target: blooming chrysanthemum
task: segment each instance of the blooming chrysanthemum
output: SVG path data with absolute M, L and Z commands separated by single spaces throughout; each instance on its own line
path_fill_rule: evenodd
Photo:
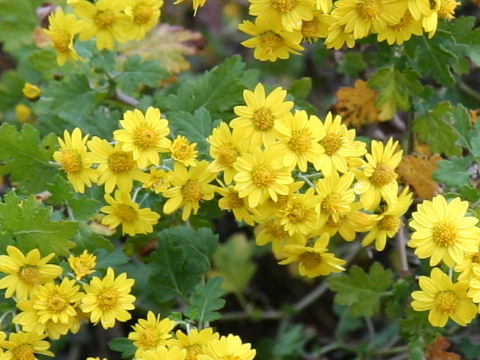
M 402 158 L 403 150 L 397 150 L 398 142 L 390 138 L 386 145 L 380 141 L 371 141 L 371 152 L 366 155 L 367 162 L 364 171 L 357 174 L 358 181 L 355 187 L 355 192 L 361 195 L 361 200 L 366 210 L 374 210 L 380 203 L 382 199 L 398 190 L 398 186 L 396 180 L 398 176 L 395 170 Z
M 213 340 L 213 339 L 218 340 L 219 338 L 219 334 L 215 332 L 214 333 L 212 328 L 206 328 L 201 330 L 193 329 L 186 334 L 179 330 L 176 333 L 176 339 L 172 340 L 171 345 L 176 346 L 182 349 L 186 350 L 186 360 L 197 360 L 199 354 L 204 354 L 203 350 L 206 344 Z
M 253 37 L 240 43 L 245 47 L 254 48 L 254 57 L 259 60 L 264 61 L 275 61 L 278 59 L 288 59 L 291 53 L 299 55 L 298 50 L 304 50 L 300 44 L 302 40 L 302 34 L 300 30 L 295 30 L 291 32 L 286 31 L 276 22 L 271 23 L 261 18 L 256 18 L 255 23 L 247 20 L 240 24 L 237 29 Z
M 168 318 L 160 319 L 160 315 L 155 316 L 155 315 L 152 311 L 148 311 L 147 315 L 147 319 L 139 319 L 137 323 L 132 327 L 134 331 L 133 331 L 128 334 L 128 338 L 133 341 L 133 343 L 136 348 L 135 357 L 139 358 L 142 357 L 145 352 L 151 350 L 155 350 L 168 344 L 168 340 L 172 337 L 170 333 L 176 325 L 176 323 Z
M 122 144 L 118 143 L 113 146 L 109 144 L 106 140 L 95 137 L 86 144 L 92 152 L 91 158 L 93 162 L 99 164 L 97 170 L 99 174 L 98 185 L 104 185 L 106 193 L 111 193 L 117 185 L 121 191 L 127 192 L 131 191 L 133 184 L 133 180 L 143 181 L 145 175 L 137 166 L 136 162 L 133 158 L 132 152 L 127 152 L 122 149 Z
M 284 208 L 278 211 L 278 218 L 280 222 L 284 227 L 285 230 L 291 235 L 298 233 L 308 236 L 312 231 L 318 227 L 319 211 L 318 206 L 320 198 L 315 195 L 315 188 L 309 188 L 304 194 L 298 193 L 290 195 Z
M 88 139 L 88 135 L 82 136 L 82 131 L 76 127 L 70 135 L 66 129 L 64 132 L 64 139 L 58 138 L 58 141 L 60 145 L 60 150 L 54 152 L 53 157 L 55 161 L 59 162 L 66 174 L 68 179 L 72 184 L 75 190 L 80 193 L 84 193 L 85 189 L 85 185 L 90 186 L 97 180 L 98 174 L 96 170 L 91 167 L 93 163 L 92 154 L 87 152 L 86 143 Z
M 34 100 L 39 98 L 42 92 L 42 90 L 37 86 L 28 82 L 26 82 L 23 87 L 22 92 L 24 95 L 26 97 L 31 100 Z
M 395 43 L 400 45 L 407 41 L 411 38 L 411 35 L 415 35 L 419 36 L 423 34 L 422 21 L 414 19 L 409 11 L 406 11 L 404 15 L 397 24 L 389 25 L 384 29 L 382 31 L 378 32 L 377 39 L 379 42 L 383 41 L 387 41 L 389 45 L 393 45 Z
M 438 16 L 442 0 L 428 0 L 428 7 L 422 7 L 422 11 L 423 15 L 422 20 L 422 24 L 425 31 L 429 33 L 429 38 L 433 37 L 433 36 L 436 31 L 438 23 Z
M 160 16 L 161 8 L 163 5 L 163 0 L 131 0 L 125 12 L 131 16 L 131 23 L 128 24 L 130 34 L 132 39 L 139 40 L 143 39 L 148 31 L 150 31 L 158 22 Z
M 333 6 L 333 1 L 331 0 L 316 0 L 316 8 L 317 10 L 321 10 L 324 14 L 327 14 L 332 10 Z
M 105 329 L 113 327 L 116 320 L 124 322 L 130 319 L 132 315 L 127 311 L 134 309 L 135 296 L 130 294 L 132 286 L 136 280 L 127 278 L 127 274 L 123 273 L 115 277 L 113 269 L 109 267 L 104 278 L 95 277 L 90 281 L 89 285 L 84 285 L 84 289 L 86 293 L 82 299 L 81 307 L 83 311 L 90 314 L 90 321 L 95 324 L 101 322 L 102 327 Z
M 175 164 L 170 180 L 172 187 L 166 190 L 163 194 L 168 199 L 164 206 L 163 210 L 166 214 L 170 214 L 183 206 L 182 218 L 184 221 L 188 219 L 191 213 L 196 214 L 198 211 L 200 201 L 213 199 L 214 195 L 214 186 L 209 183 L 215 178 L 215 174 L 207 171 L 209 163 L 206 161 L 199 161 L 197 165 L 188 169 L 180 163 Z
M 219 208 L 223 210 L 232 211 L 234 216 L 237 221 L 243 221 L 252 227 L 254 224 L 254 218 L 248 205 L 246 198 L 240 198 L 237 191 L 234 190 L 234 185 L 218 187 L 216 190 L 223 197 L 219 199 L 218 204 Z
M 90 253 L 85 249 L 82 254 L 78 256 L 71 255 L 68 257 L 68 261 L 69 265 L 73 271 L 76 276 L 76 279 L 79 280 L 84 277 L 87 276 L 95 271 L 96 261 L 96 256 Z
M 10 332 L 8 340 L 0 341 L 0 346 L 6 350 L 3 355 L 3 359 L 8 360 L 33 360 L 37 359 L 36 354 L 51 356 L 55 354 L 48 350 L 50 346 L 49 342 L 45 341 L 46 335 L 35 332 L 16 332 L 18 333 Z
M 33 122 L 34 118 L 32 115 L 32 110 L 26 105 L 21 103 L 16 105 L 15 104 L 14 112 L 15 110 L 15 115 L 18 122 L 22 124 L 27 123 Z
M 19 300 L 25 299 L 31 295 L 34 290 L 39 286 L 55 279 L 62 274 L 63 270 L 60 266 L 47 263 L 56 255 L 52 253 L 42 258 L 38 249 L 31 250 L 25 256 L 20 250 L 13 246 L 7 246 L 7 255 L 0 255 L 0 272 L 7 274 L 6 276 L 0 279 L 0 289 L 6 289 L 5 296 L 7 298 L 14 296 Z
M 412 308 L 417 311 L 429 311 L 428 319 L 433 326 L 444 327 L 450 318 L 460 325 L 465 326 L 477 315 L 477 308 L 470 298 L 467 296 L 468 282 L 464 281 L 460 281 L 453 283 L 449 276 L 443 272 L 438 268 L 433 268 L 430 277 L 421 276 L 419 280 L 419 285 L 422 291 L 413 291 L 412 296 L 413 300 L 411 304 Z
M 246 105 L 234 106 L 234 112 L 238 117 L 232 120 L 229 125 L 241 136 L 248 139 L 250 144 L 250 148 L 253 149 L 262 145 L 269 146 L 275 142 L 276 136 L 275 124 L 287 114 L 293 106 L 293 102 L 284 100 L 288 93 L 280 87 L 275 88 L 271 93 L 266 96 L 264 86 L 259 82 L 253 91 L 247 90 L 243 90 L 243 95 Z
M 147 234 L 153 232 L 153 227 L 158 221 L 160 215 L 149 208 L 140 208 L 136 202 L 132 201 L 129 193 L 118 191 L 115 192 L 115 198 L 113 198 L 108 194 L 105 195 L 105 199 L 109 205 L 103 207 L 99 210 L 107 214 L 106 216 L 102 218 L 102 224 L 106 225 L 113 229 L 117 228 L 121 223 L 122 227 L 122 234 L 127 234 L 131 236 L 138 234 Z
M 345 270 L 342 265 L 346 263 L 343 259 L 336 258 L 334 254 L 328 252 L 327 246 L 330 238 L 328 234 L 324 233 L 316 240 L 313 246 L 299 245 L 285 245 L 283 250 L 287 257 L 287 258 L 279 262 L 279 264 L 284 265 L 294 262 L 298 262 L 298 267 L 300 275 L 310 277 L 324 276 L 334 272 L 340 272 Z
M 45 34 L 50 38 L 57 53 L 57 63 L 62 66 L 70 59 L 74 61 L 82 60 L 74 48 L 74 38 L 80 31 L 82 27 L 81 22 L 72 14 L 64 14 L 62 8 L 58 7 L 56 11 L 49 16 L 49 28 L 44 30 Z
M 454 0 L 441 0 L 440 5 L 440 7 L 438 11 L 438 17 L 441 18 L 448 20 L 453 20 L 455 17 L 455 10 L 461 3 Z
M 143 360 L 186 360 L 186 350 L 178 347 L 168 347 L 170 348 L 164 347 L 159 347 L 155 349 L 144 352 L 141 358 Z
M 69 0 L 68 3 L 74 6 L 75 14 L 82 18 L 82 25 L 80 33 L 80 40 L 87 40 L 96 37 L 96 47 L 100 50 L 104 49 L 113 50 L 116 40 L 120 42 L 124 42 L 132 38 L 136 33 L 136 29 L 127 27 L 131 20 L 129 15 L 125 14 L 127 3 L 125 0 L 118 0 L 114 1 L 108 0 L 99 0 L 94 3 L 84 0 Z
M 178 135 L 171 144 L 170 149 L 171 155 L 174 160 L 186 166 L 195 166 L 197 163 L 198 150 L 196 149 L 197 143 L 192 143 L 184 136 Z
M 316 4 L 311 0 L 250 0 L 249 13 L 251 15 L 266 19 L 268 21 L 279 21 L 284 29 L 289 32 L 300 29 L 302 24 L 302 20 L 311 20 L 313 16 L 313 12 Z
M 290 192 L 287 185 L 293 182 L 290 170 L 284 166 L 281 159 L 279 159 L 276 153 L 268 149 L 263 152 L 260 148 L 256 148 L 252 153 L 246 153 L 238 158 L 234 165 L 235 169 L 239 172 L 234 176 L 235 184 L 235 188 L 241 198 L 248 197 L 248 203 L 251 208 L 254 208 L 270 197 L 273 201 L 277 201 L 278 195 L 286 195 Z
M 325 14 L 320 11 L 314 11 L 312 20 L 303 20 L 302 22 L 301 31 L 304 41 L 313 42 L 317 41 L 320 38 L 326 38 L 329 33 L 329 27 L 335 22 L 334 18 L 330 15 Z
M 204 354 L 200 354 L 197 356 L 197 360 L 211 360 L 224 359 L 247 360 L 253 360 L 256 354 L 255 349 L 251 349 L 251 343 L 242 343 L 241 337 L 230 334 L 227 336 L 222 336 L 218 339 L 212 339 L 205 345 Z
M 308 163 L 315 163 L 317 158 L 325 151 L 319 143 L 320 139 L 326 134 L 322 134 L 322 125 L 320 119 L 313 115 L 309 116 L 305 111 L 301 110 L 294 113 L 295 114 L 288 113 L 281 119 L 275 123 L 274 127 L 278 134 L 278 138 L 281 140 L 276 146 L 283 159 L 283 164 L 288 167 L 293 168 L 297 165 L 301 172 L 307 172 Z
M 462 262 L 458 264 L 456 264 L 454 269 L 456 272 L 460 272 L 459 277 L 458 275 L 458 280 L 462 280 L 469 281 L 473 278 L 480 278 L 480 249 L 475 253 L 466 253 Z
M 170 145 L 170 140 L 166 137 L 170 132 L 167 119 L 161 119 L 161 111 L 157 108 L 149 107 L 144 115 L 140 110 L 130 110 L 124 113 L 123 118 L 120 122 L 123 129 L 113 131 L 114 139 L 121 144 L 121 149 L 126 152 L 132 152 L 133 158 L 137 163 L 140 168 L 144 168 L 151 164 L 155 165 L 159 165 L 159 152 L 168 152 Z
M 288 194 L 278 194 L 275 202 L 270 196 L 267 200 L 257 206 L 254 210 L 253 214 L 256 222 L 262 223 L 278 215 L 279 211 L 284 210 L 291 195 L 298 193 L 305 183 L 302 181 L 296 181 L 298 182 L 293 182 L 287 185 L 288 187 Z
M 349 48 L 353 48 L 355 45 L 355 38 L 352 32 L 347 32 L 345 29 L 345 25 L 340 24 L 333 16 L 329 15 L 335 21 L 331 21 L 331 24 L 328 30 L 328 34 L 325 40 L 325 46 L 330 49 L 331 48 L 338 50 L 345 45 Z
M 466 253 L 477 253 L 480 241 L 480 229 L 475 226 L 478 222 L 477 218 L 470 216 L 465 216 L 468 206 L 468 202 L 456 198 L 448 203 L 442 195 L 438 195 L 430 201 L 425 201 L 417 206 L 417 211 L 412 214 L 413 219 L 410 224 L 414 231 L 408 244 L 410 247 L 415 248 L 415 254 L 421 259 L 430 257 L 430 265 L 434 266 L 442 261 L 448 266 L 453 266 L 462 262 Z
M 331 217 L 329 217 L 326 223 L 318 230 L 318 234 L 322 234 L 324 232 L 328 233 L 331 237 L 338 232 L 345 241 L 354 241 L 358 232 L 365 232 L 373 226 L 374 222 L 374 214 L 368 214 L 359 210 L 362 208 L 361 203 L 355 202 L 350 205 L 352 210 L 349 212 L 343 215 L 336 221 Z
M 145 175 L 143 182 L 144 182 L 143 187 L 152 190 L 156 193 L 163 193 L 170 185 L 170 175 L 171 173 L 164 170 L 159 170 L 155 168 L 151 168 L 150 173 Z
M 226 123 L 222 122 L 219 126 L 213 129 L 212 133 L 207 140 L 210 145 L 210 155 L 213 159 L 208 168 L 209 171 L 216 173 L 223 171 L 224 180 L 227 185 L 231 183 L 236 172 L 233 165 L 239 155 L 240 155 L 247 151 L 249 147 L 249 139 L 238 135 L 238 131 L 232 133 L 229 127 Z

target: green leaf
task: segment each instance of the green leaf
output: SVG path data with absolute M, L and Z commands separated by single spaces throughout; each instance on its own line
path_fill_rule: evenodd
M 106 269 L 109 267 L 117 267 L 121 265 L 127 264 L 130 259 L 124 252 L 122 248 L 116 248 L 110 252 L 103 248 L 98 250 L 96 254 L 98 259 L 96 269 Z
M 381 293 L 387 290 L 392 284 L 392 271 L 388 269 L 386 271 L 379 263 L 375 263 L 371 266 L 368 275 L 364 270 L 357 266 L 353 266 L 350 270 L 348 275 L 341 275 L 330 277 L 328 283 L 331 289 L 337 293 L 335 296 L 335 302 L 342 305 L 350 306 L 350 314 L 353 316 L 365 316 L 372 317 L 380 308 Z
M 308 96 L 310 93 L 312 89 L 312 79 L 309 77 L 304 77 L 302 78 L 294 81 L 294 82 L 290 87 L 288 90 L 288 93 L 293 96 L 296 101 L 301 100 L 305 100 Z
M 401 317 L 404 313 L 407 301 L 409 298 L 412 291 L 413 291 L 414 285 L 413 276 L 406 276 L 408 277 L 398 279 L 393 286 L 393 291 L 392 295 L 387 298 L 386 309 L 386 313 L 390 318 L 397 319 Z
M 298 355 L 304 353 L 303 348 L 308 341 L 314 336 L 314 333 L 305 328 L 300 323 L 295 325 L 291 325 L 283 329 L 278 335 L 272 350 L 275 359 L 298 358 Z
M 439 182 L 446 184 L 448 186 L 455 187 L 459 188 L 465 185 L 469 185 L 469 178 L 474 172 L 468 169 L 472 163 L 472 157 L 459 158 L 457 157 L 453 157 L 449 160 L 442 160 L 437 163 L 438 169 L 434 173 L 434 179 Z
M 56 54 L 54 50 L 49 48 L 49 49 L 38 50 L 32 53 L 28 58 L 29 63 L 33 66 L 34 69 L 38 71 L 45 80 L 50 80 L 56 75 L 60 68 L 57 63 L 56 58 Z
M 5 71 L 2 75 L 2 80 L 0 84 L 0 111 L 9 111 L 13 109 L 15 105 L 21 102 L 24 98 L 22 91 L 23 87 L 25 83 L 24 79 L 15 71 Z
M 356 78 L 359 76 L 359 73 L 367 68 L 367 65 L 361 52 L 347 52 L 338 67 L 338 71 L 343 74 L 349 76 Z
M 190 305 L 185 314 L 192 320 L 196 320 L 200 323 L 213 321 L 222 317 L 218 311 L 225 305 L 225 300 L 220 298 L 226 293 L 221 288 L 223 280 L 219 277 L 209 279 L 206 285 L 198 284 L 195 288 L 193 293 L 189 299 Z
M 468 111 L 462 104 L 457 104 L 455 108 L 452 112 L 452 114 L 454 121 L 454 126 L 455 130 L 458 135 L 458 139 L 456 143 L 458 145 L 466 148 L 470 148 L 470 140 L 472 136 L 472 128 L 470 118 Z
M 71 240 L 77 232 L 78 227 L 78 223 L 67 221 L 51 221 L 52 211 L 52 207 L 45 207 L 32 196 L 24 200 L 20 200 L 12 191 L 4 197 L 5 203 L 0 203 L 0 222 L 2 226 L 0 229 L 0 234 L 2 237 L 6 235 L 15 239 L 17 246 L 24 251 L 28 251 L 37 247 L 44 256 L 54 252 L 57 255 L 67 255 L 70 249 L 75 245 Z
M 470 360 L 479 359 L 480 357 L 480 342 L 473 342 L 471 338 L 466 337 L 462 337 L 460 340 L 459 347 L 461 352 L 465 357 L 466 359 Z M 469 324 L 470 327 L 474 324 Z
M 79 253 L 83 250 L 87 250 L 91 253 L 93 253 L 99 249 L 104 249 L 108 251 L 114 250 L 114 246 L 111 241 L 107 238 L 96 233 L 84 222 L 79 222 L 79 231 L 73 240 L 77 246 Z
M 202 107 L 201 107 L 192 114 L 184 111 L 169 113 L 168 117 L 172 131 L 176 135 L 183 135 L 192 142 L 196 142 L 199 154 L 208 154 L 209 145 L 206 138 L 212 133 L 213 126 L 209 111 Z
M 113 350 L 119 352 L 121 352 L 121 357 L 124 359 L 133 357 L 136 351 L 136 348 L 131 340 L 127 338 L 114 338 L 108 342 L 109 347 Z
M 46 184 L 56 175 L 58 171 L 56 167 L 49 163 L 51 159 L 57 143 L 57 139 L 55 135 L 51 134 L 41 141 L 37 130 L 28 124 L 24 126 L 20 133 L 14 126 L 5 123 L 0 128 L 0 159 L 3 163 L 0 169 L 0 175 L 10 174 L 13 181 L 19 181 L 24 188 L 28 191 L 34 193 L 42 191 L 46 189 Z
M 474 28 L 475 24 L 475 17 L 469 16 L 462 16 L 450 22 L 445 22 L 442 27 L 447 31 L 451 33 L 455 40 L 455 45 L 453 46 L 454 52 L 457 56 L 467 56 L 478 66 L 480 66 L 480 28 Z

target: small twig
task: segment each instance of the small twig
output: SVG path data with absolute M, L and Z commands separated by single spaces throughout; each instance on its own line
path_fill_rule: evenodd
M 460 81 L 459 82 L 459 88 L 465 93 L 474 99 L 478 101 L 480 101 L 480 92 L 477 91 L 472 88 L 464 82 Z
M 121 90 L 117 89 L 116 90 L 116 98 L 121 101 L 125 103 L 134 107 L 137 107 L 139 103 L 139 101 L 132 97 L 122 92 Z
M 405 227 L 401 227 L 398 232 L 396 236 L 396 243 L 398 252 L 400 259 L 401 269 L 402 273 L 407 274 L 409 270 L 408 262 L 407 258 L 406 249 L 406 242 Z

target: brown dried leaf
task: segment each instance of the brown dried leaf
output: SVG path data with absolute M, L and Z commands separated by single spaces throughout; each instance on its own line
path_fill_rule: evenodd
M 435 154 L 430 156 L 420 155 L 408 155 L 403 158 L 397 169 L 397 173 L 400 175 L 403 182 L 411 186 L 418 197 L 425 199 L 432 199 L 436 194 L 438 190 L 438 184 L 433 178 L 433 173 L 438 167 L 437 162 L 442 159 L 440 155 Z
M 379 116 L 381 109 L 374 105 L 378 95 L 378 92 L 368 87 L 368 83 L 362 80 L 356 80 L 354 88 L 344 87 L 340 88 L 336 93 L 338 101 L 335 105 L 334 103 L 332 111 L 342 116 L 342 119 L 348 124 L 357 128 L 369 123 L 380 122 Z
M 480 115 L 480 109 L 476 109 L 476 110 L 469 109 L 469 114 L 470 122 L 471 124 L 475 124 L 477 122 Z
M 450 346 L 449 340 L 439 335 L 432 344 L 426 346 L 425 352 L 425 356 L 426 360 L 461 360 L 461 356 L 455 353 L 446 351 Z
M 201 33 L 188 30 L 180 26 L 173 26 L 169 24 L 160 24 L 149 33 L 146 38 L 140 41 L 133 41 L 122 45 L 118 48 L 121 56 L 126 57 L 136 54 L 140 54 L 145 59 L 155 59 L 159 60 L 163 68 L 174 74 L 177 74 L 190 68 L 190 63 L 186 60 L 185 56 L 190 55 L 195 55 L 204 48 L 206 41 Z
M 32 35 L 32 37 L 36 45 L 40 48 L 44 48 L 51 45 L 52 43 L 50 39 L 46 34 L 44 31 L 44 29 L 38 26 L 36 26 Z

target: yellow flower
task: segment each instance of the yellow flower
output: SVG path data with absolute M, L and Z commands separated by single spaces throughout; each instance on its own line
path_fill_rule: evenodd
M 284 208 L 278 211 L 278 218 L 280 222 L 284 227 L 284 228 L 290 235 L 294 235 L 296 233 L 300 233 L 307 236 L 318 227 L 319 213 L 318 209 L 319 197 L 315 195 L 315 188 L 309 188 L 304 194 L 299 193 L 291 194 Z
M 321 10 L 324 14 L 328 14 L 332 9 L 333 8 L 333 4 L 332 0 L 316 0 L 316 9 L 318 10 L 322 9 Z
M 133 180 L 143 181 L 145 175 L 137 166 L 131 152 L 122 151 L 122 145 L 118 142 L 114 147 L 105 140 L 95 137 L 86 144 L 92 152 L 91 158 L 93 162 L 99 164 L 97 171 L 99 173 L 98 184 L 100 185 L 105 184 L 105 193 L 111 193 L 117 185 L 120 191 L 127 192 L 131 192 Z
M 160 216 L 159 214 L 150 210 L 150 208 L 140 208 L 136 202 L 132 201 L 129 193 L 123 192 L 117 190 L 114 198 L 107 194 L 105 195 L 105 199 L 109 205 L 103 207 L 99 210 L 107 214 L 106 216 L 102 218 L 102 224 L 106 225 L 113 229 L 117 228 L 121 224 L 122 226 L 122 234 L 127 234 L 131 236 L 138 234 L 147 234 L 153 232 L 153 226 L 157 223 Z
M 96 256 L 87 252 L 85 249 L 81 255 L 77 256 L 70 255 L 68 258 L 68 262 L 71 268 L 75 274 L 77 281 L 84 277 L 94 272 L 96 264 Z
M 300 30 L 295 30 L 291 32 L 286 31 L 277 23 L 272 23 L 268 22 L 262 18 L 256 18 L 255 23 L 247 20 L 237 26 L 239 30 L 253 37 L 240 43 L 247 48 L 254 48 L 254 57 L 259 60 L 264 61 L 275 61 L 278 59 L 288 59 L 291 53 L 299 55 L 298 50 L 304 50 L 300 44 L 302 40 L 302 34 Z
M 186 360 L 186 349 L 181 349 L 177 347 L 173 347 L 169 348 L 163 346 L 157 348 L 153 350 L 146 351 L 141 358 L 141 360 Z
M 318 234 L 322 234 L 323 232 L 327 232 L 332 237 L 338 232 L 345 241 L 354 241 L 356 237 L 356 232 L 365 232 L 373 226 L 374 222 L 374 215 L 359 211 L 362 207 L 360 203 L 356 202 L 350 204 L 351 211 L 344 214 L 336 221 L 331 217 L 329 217 L 326 223 L 319 229 Z
M 230 334 L 227 336 L 221 336 L 220 339 L 212 339 L 205 345 L 204 354 L 200 354 L 197 356 L 197 360 L 211 360 L 224 359 L 247 360 L 253 360 L 257 352 L 253 349 L 251 349 L 251 343 L 242 343 L 241 337 Z
M 50 346 L 49 342 L 42 340 L 47 336 L 44 334 L 39 334 L 35 332 L 27 332 L 29 333 L 21 332 L 16 333 L 10 332 L 8 340 L 0 341 L 0 347 L 3 347 L 6 351 L 3 355 L 5 360 L 34 360 L 38 358 L 34 355 L 36 354 L 44 355 L 53 357 L 55 354 L 48 350 Z
M 454 0 L 441 0 L 440 5 L 440 7 L 438 11 L 438 16 L 439 18 L 443 18 L 449 20 L 453 20 L 455 17 L 455 10 L 461 3 Z
M 443 261 L 446 265 L 451 267 L 462 262 L 466 253 L 477 253 L 480 241 L 480 229 L 475 226 L 478 222 L 477 218 L 470 216 L 465 216 L 468 206 L 468 202 L 455 198 L 448 204 L 442 195 L 438 195 L 430 201 L 425 201 L 417 206 L 417 211 L 412 214 L 413 219 L 410 224 L 414 231 L 408 244 L 410 247 L 415 248 L 415 254 L 421 259 L 430 257 L 430 265 L 434 266 Z
M 197 159 L 198 151 L 195 149 L 197 145 L 196 143 L 190 143 L 186 137 L 180 135 L 175 138 L 170 147 L 170 151 L 173 159 L 178 162 L 182 163 L 185 166 L 195 166 L 197 163 Z
M 167 152 L 170 146 L 170 140 L 166 137 L 170 132 L 167 120 L 161 118 L 161 111 L 157 108 L 149 107 L 144 115 L 140 110 L 126 111 L 120 123 L 123 129 L 117 130 L 113 133 L 114 139 L 120 143 L 123 151 L 128 152 L 132 152 L 133 158 L 137 163 L 140 168 L 144 168 L 151 164 L 155 165 L 159 165 L 159 152 Z
M 274 143 L 276 139 L 276 135 L 275 124 L 287 114 L 293 106 L 293 102 L 289 101 L 284 101 L 288 93 L 280 87 L 276 88 L 266 97 L 264 86 L 259 82 L 253 91 L 247 90 L 243 90 L 243 95 L 246 105 L 234 106 L 234 112 L 238 117 L 232 120 L 229 125 L 240 136 L 247 139 L 250 143 L 250 149 L 254 149 L 262 145 L 268 146 Z
M 171 176 L 171 181 L 172 187 L 167 190 L 163 193 L 164 197 L 169 198 L 165 204 L 163 210 L 166 214 L 170 214 L 183 206 L 182 220 L 187 220 L 192 212 L 196 214 L 199 208 L 199 202 L 203 200 L 211 200 L 214 196 L 214 186 L 209 184 L 215 177 L 216 175 L 207 171 L 209 163 L 206 161 L 200 161 L 197 165 L 187 170 L 186 167 L 179 163 L 175 164 L 173 172 Z
M 0 272 L 4 273 L 8 275 L 0 279 L 0 289 L 6 289 L 5 296 L 7 298 L 14 296 L 19 300 L 27 299 L 38 286 L 49 282 L 55 279 L 61 275 L 63 270 L 60 266 L 47 263 L 56 255 L 52 253 L 45 257 L 41 258 L 40 251 L 37 249 L 30 250 L 25 256 L 20 250 L 13 246 L 8 246 L 7 251 L 8 255 L 0 255 Z
M 442 0 L 428 0 L 428 7 L 422 7 L 423 16 L 422 20 L 422 24 L 425 31 L 429 33 L 429 38 L 433 37 L 436 31 L 438 23 L 438 16 L 440 9 L 441 4 Z
M 255 229 L 255 240 L 258 246 L 263 246 L 269 243 L 272 243 L 272 248 L 278 250 L 286 244 L 296 243 L 297 244 L 304 244 L 304 238 L 305 238 L 302 234 L 298 233 L 291 235 L 287 232 L 282 224 L 276 219 L 270 219 L 258 225 Z
M 132 39 L 139 40 L 143 39 L 148 31 L 150 31 L 158 22 L 160 15 L 160 10 L 163 5 L 163 0 L 132 0 L 125 12 L 131 16 L 131 22 L 127 25 L 129 29 Z
M 28 82 L 26 82 L 22 90 L 23 93 L 28 99 L 33 100 L 38 99 L 40 96 L 42 92 L 42 90 L 37 86 Z
M 176 333 L 176 339 L 172 340 L 171 344 L 180 348 L 186 350 L 186 356 L 185 360 L 197 360 L 199 355 L 204 353 L 204 349 L 206 345 L 213 339 L 218 340 L 220 335 L 216 332 L 213 332 L 213 328 L 206 328 L 201 330 L 193 329 L 186 334 L 179 330 Z
M 132 315 L 126 310 L 133 310 L 134 306 L 135 296 L 130 294 L 131 289 L 135 281 L 134 279 L 128 279 L 126 273 L 119 274 L 115 279 L 114 270 L 109 267 L 107 273 L 103 279 L 94 276 L 88 285 L 83 285 L 86 293 L 82 300 L 81 307 L 83 311 L 90 314 L 90 321 L 96 325 L 100 322 L 104 329 L 110 328 L 114 326 L 116 320 L 124 322 L 130 319 Z
M 340 24 L 338 20 L 331 16 L 332 21 L 328 30 L 328 34 L 325 40 L 325 44 L 328 49 L 333 48 L 337 50 L 341 49 L 345 44 L 349 48 L 353 48 L 355 45 L 355 38 L 352 32 L 347 32 L 345 29 L 345 25 Z
M 82 25 L 80 33 L 80 40 L 84 41 L 96 36 L 96 47 L 100 50 L 104 49 L 113 50 L 116 40 L 120 42 L 124 42 L 132 38 L 136 33 L 135 29 L 130 29 L 126 26 L 130 21 L 130 16 L 124 13 L 127 3 L 125 0 L 99 0 L 94 3 L 84 0 L 70 0 L 67 2 L 74 7 L 75 12 L 82 20 Z
M 162 193 L 167 190 L 170 185 L 170 177 L 171 173 L 164 170 L 159 170 L 152 167 L 150 170 L 150 174 L 147 174 L 144 178 L 143 183 L 144 181 L 143 187 L 152 190 L 156 193 Z
M 342 265 L 346 263 L 343 259 L 336 258 L 334 254 L 328 252 L 327 246 L 330 238 L 328 234 L 324 233 L 316 240 L 313 246 L 297 245 L 284 245 L 284 252 L 287 258 L 279 262 L 279 264 L 284 265 L 294 262 L 298 262 L 298 267 L 300 275 L 314 278 L 312 277 L 324 276 L 334 272 L 340 272 L 345 270 Z
M 22 124 L 32 122 L 32 113 L 31 109 L 27 105 L 23 104 L 20 103 L 15 106 L 15 113 L 17 121 L 21 123 Z
M 246 200 L 246 198 L 240 198 L 237 191 L 234 190 L 234 185 L 226 186 L 221 187 L 216 190 L 222 197 L 218 202 L 219 208 L 223 210 L 232 211 L 234 216 L 237 221 L 245 221 L 248 225 L 253 226 L 255 222 L 253 216 Z
M 260 148 L 256 148 L 252 153 L 247 153 L 237 158 L 234 167 L 238 172 L 234 177 L 235 185 L 234 189 L 238 191 L 240 198 L 248 197 L 248 203 L 249 207 L 254 208 L 269 198 L 276 202 L 279 195 L 286 195 L 290 192 L 287 185 L 293 182 L 291 175 L 290 169 L 284 166 L 281 160 L 274 151 L 268 149 L 263 152 Z
M 206 0 L 193 0 L 192 3 L 194 11 L 194 16 L 196 16 L 197 11 L 199 8 L 204 6 L 206 2 Z M 177 1 L 173 4 L 178 4 L 183 2 L 185 0 L 175 0 Z
M 303 20 L 302 22 L 301 31 L 304 41 L 313 42 L 317 41 L 320 38 L 326 38 L 329 33 L 329 28 L 335 21 L 333 17 L 324 13 L 321 11 L 314 11 L 312 20 Z
M 57 53 L 57 63 L 62 67 L 69 59 L 74 61 L 83 60 L 75 50 L 73 41 L 76 34 L 80 33 L 81 27 L 81 22 L 72 14 L 64 14 L 62 8 L 58 7 L 56 11 L 49 16 L 49 28 L 44 30 L 47 35 L 52 41 L 54 47 Z
M 176 325 L 176 323 L 168 318 L 164 318 L 160 320 L 160 315 L 155 316 L 155 315 L 152 311 L 148 311 L 147 315 L 147 319 L 139 319 L 136 325 L 132 326 L 134 331 L 128 334 L 128 339 L 132 340 L 134 345 L 136 348 L 135 357 L 139 358 L 143 356 L 146 351 L 159 349 L 159 347 L 166 346 L 171 337 L 170 333 Z
M 315 5 L 313 1 L 309 0 L 249 0 L 250 4 L 249 9 L 249 14 L 270 21 L 278 21 L 287 32 L 301 29 L 302 20 L 311 20 L 313 16 L 313 12 Z
M 422 23 L 420 20 L 416 20 L 412 17 L 410 12 L 406 11 L 404 15 L 397 24 L 389 25 L 383 30 L 378 33 L 377 39 L 379 42 L 383 41 L 387 41 L 389 45 L 393 45 L 395 43 L 400 45 L 409 40 L 412 34 L 419 36 L 423 33 Z
M 464 258 L 462 262 L 458 264 L 456 264 L 454 270 L 461 273 L 458 277 L 458 280 L 462 280 L 469 281 L 474 278 L 480 278 L 480 249 L 475 253 L 471 253 L 465 254 Z
M 470 298 L 467 296 L 468 282 L 464 281 L 453 283 L 449 277 L 438 268 L 433 268 L 430 277 L 421 276 L 419 280 L 421 291 L 413 291 L 412 296 L 413 300 L 411 304 L 412 308 L 416 311 L 425 311 L 429 310 L 428 320 L 433 326 L 444 327 L 450 318 L 460 325 L 465 326 L 477 315 L 477 308 Z
M 64 132 L 64 139 L 58 138 L 61 150 L 54 152 L 53 157 L 55 161 L 59 162 L 66 174 L 68 179 L 72 184 L 76 192 L 84 193 L 85 189 L 85 185 L 89 187 L 97 180 L 98 175 L 96 170 L 92 168 L 93 161 L 92 154 L 87 152 L 86 142 L 87 142 L 89 135 L 82 136 L 82 130 L 76 127 L 70 135 L 66 129 Z
M 397 150 L 398 142 L 390 138 L 388 142 L 384 146 L 383 142 L 373 140 L 371 143 L 371 154 L 366 154 L 367 163 L 363 172 L 357 172 L 358 181 L 354 188 L 356 193 L 361 195 L 361 200 L 366 210 L 374 210 L 380 204 L 382 197 L 384 198 L 390 194 L 395 193 L 398 186 L 396 180 L 398 176 L 395 170 L 402 158 L 403 150 Z

